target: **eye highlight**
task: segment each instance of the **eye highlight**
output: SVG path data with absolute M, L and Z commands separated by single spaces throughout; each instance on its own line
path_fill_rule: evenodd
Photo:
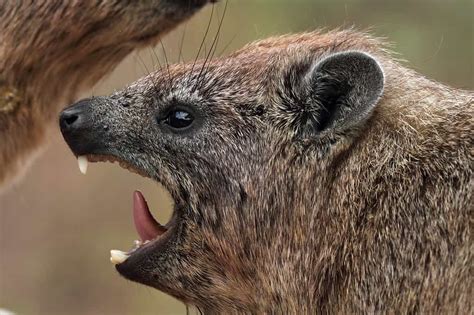
M 189 127 L 193 124 L 195 118 L 194 117 L 189 111 L 182 109 L 173 109 L 168 112 L 166 117 L 164 118 L 163 122 L 171 128 L 177 130 L 183 130 Z

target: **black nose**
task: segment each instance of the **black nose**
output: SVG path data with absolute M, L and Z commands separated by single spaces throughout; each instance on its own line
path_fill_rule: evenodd
M 61 130 L 64 133 L 71 132 L 83 128 L 85 123 L 87 123 L 87 116 L 89 104 L 89 100 L 80 101 L 65 109 L 60 115 L 59 121 Z
M 99 101 L 98 98 L 91 98 L 82 100 L 70 106 L 62 111 L 59 118 L 59 122 L 61 131 L 65 140 L 73 152 L 77 155 L 82 155 L 91 153 L 102 147 L 103 131 L 97 128 L 97 118 L 94 112 L 94 108 L 98 105 Z

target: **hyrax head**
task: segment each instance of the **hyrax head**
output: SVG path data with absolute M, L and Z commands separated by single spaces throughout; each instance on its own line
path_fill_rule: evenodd
M 83 100 L 64 110 L 60 118 L 61 131 L 74 154 L 90 161 L 119 161 L 123 166 L 155 180 L 168 189 L 174 201 L 174 215 L 166 226 L 159 225 L 150 214 L 141 193 L 135 193 L 134 215 L 137 229 L 144 243 L 128 253 L 113 253 L 117 270 L 126 278 L 160 289 L 186 302 L 196 304 L 204 309 L 262 310 L 269 307 L 268 303 L 281 303 L 292 291 L 290 283 L 306 286 L 304 279 L 312 278 L 311 265 L 319 255 L 318 240 L 324 238 L 324 220 L 319 218 L 330 192 L 326 174 L 332 162 L 360 133 L 382 94 L 384 79 L 379 63 L 360 47 L 338 34 L 328 37 L 316 34 L 307 34 L 297 37 L 278 38 L 250 45 L 230 56 L 211 61 L 171 66 L 141 79 L 127 88 L 110 96 Z

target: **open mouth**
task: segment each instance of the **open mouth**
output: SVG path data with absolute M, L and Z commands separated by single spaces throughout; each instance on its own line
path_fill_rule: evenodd
M 160 224 L 153 216 L 150 211 L 147 203 L 143 195 L 140 191 L 133 192 L 133 209 L 132 209 L 134 224 L 140 239 L 134 241 L 134 245 L 129 251 L 115 250 L 110 250 L 110 260 L 115 266 L 123 263 L 131 256 L 138 253 L 143 249 L 152 245 L 154 249 L 159 248 L 163 248 L 167 245 L 167 241 L 171 238 L 171 234 L 177 222 L 177 214 L 175 210 L 169 222 L 165 225 Z M 86 174 L 89 162 L 117 162 L 121 167 L 144 177 L 150 177 L 129 163 L 111 155 L 84 155 L 78 157 L 78 165 L 81 173 Z

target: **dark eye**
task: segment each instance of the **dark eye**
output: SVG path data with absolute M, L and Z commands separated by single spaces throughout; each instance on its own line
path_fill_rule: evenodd
M 188 127 L 193 123 L 194 119 L 193 115 L 190 113 L 184 110 L 179 109 L 175 109 L 170 111 L 164 121 L 166 124 L 175 129 L 183 129 Z

